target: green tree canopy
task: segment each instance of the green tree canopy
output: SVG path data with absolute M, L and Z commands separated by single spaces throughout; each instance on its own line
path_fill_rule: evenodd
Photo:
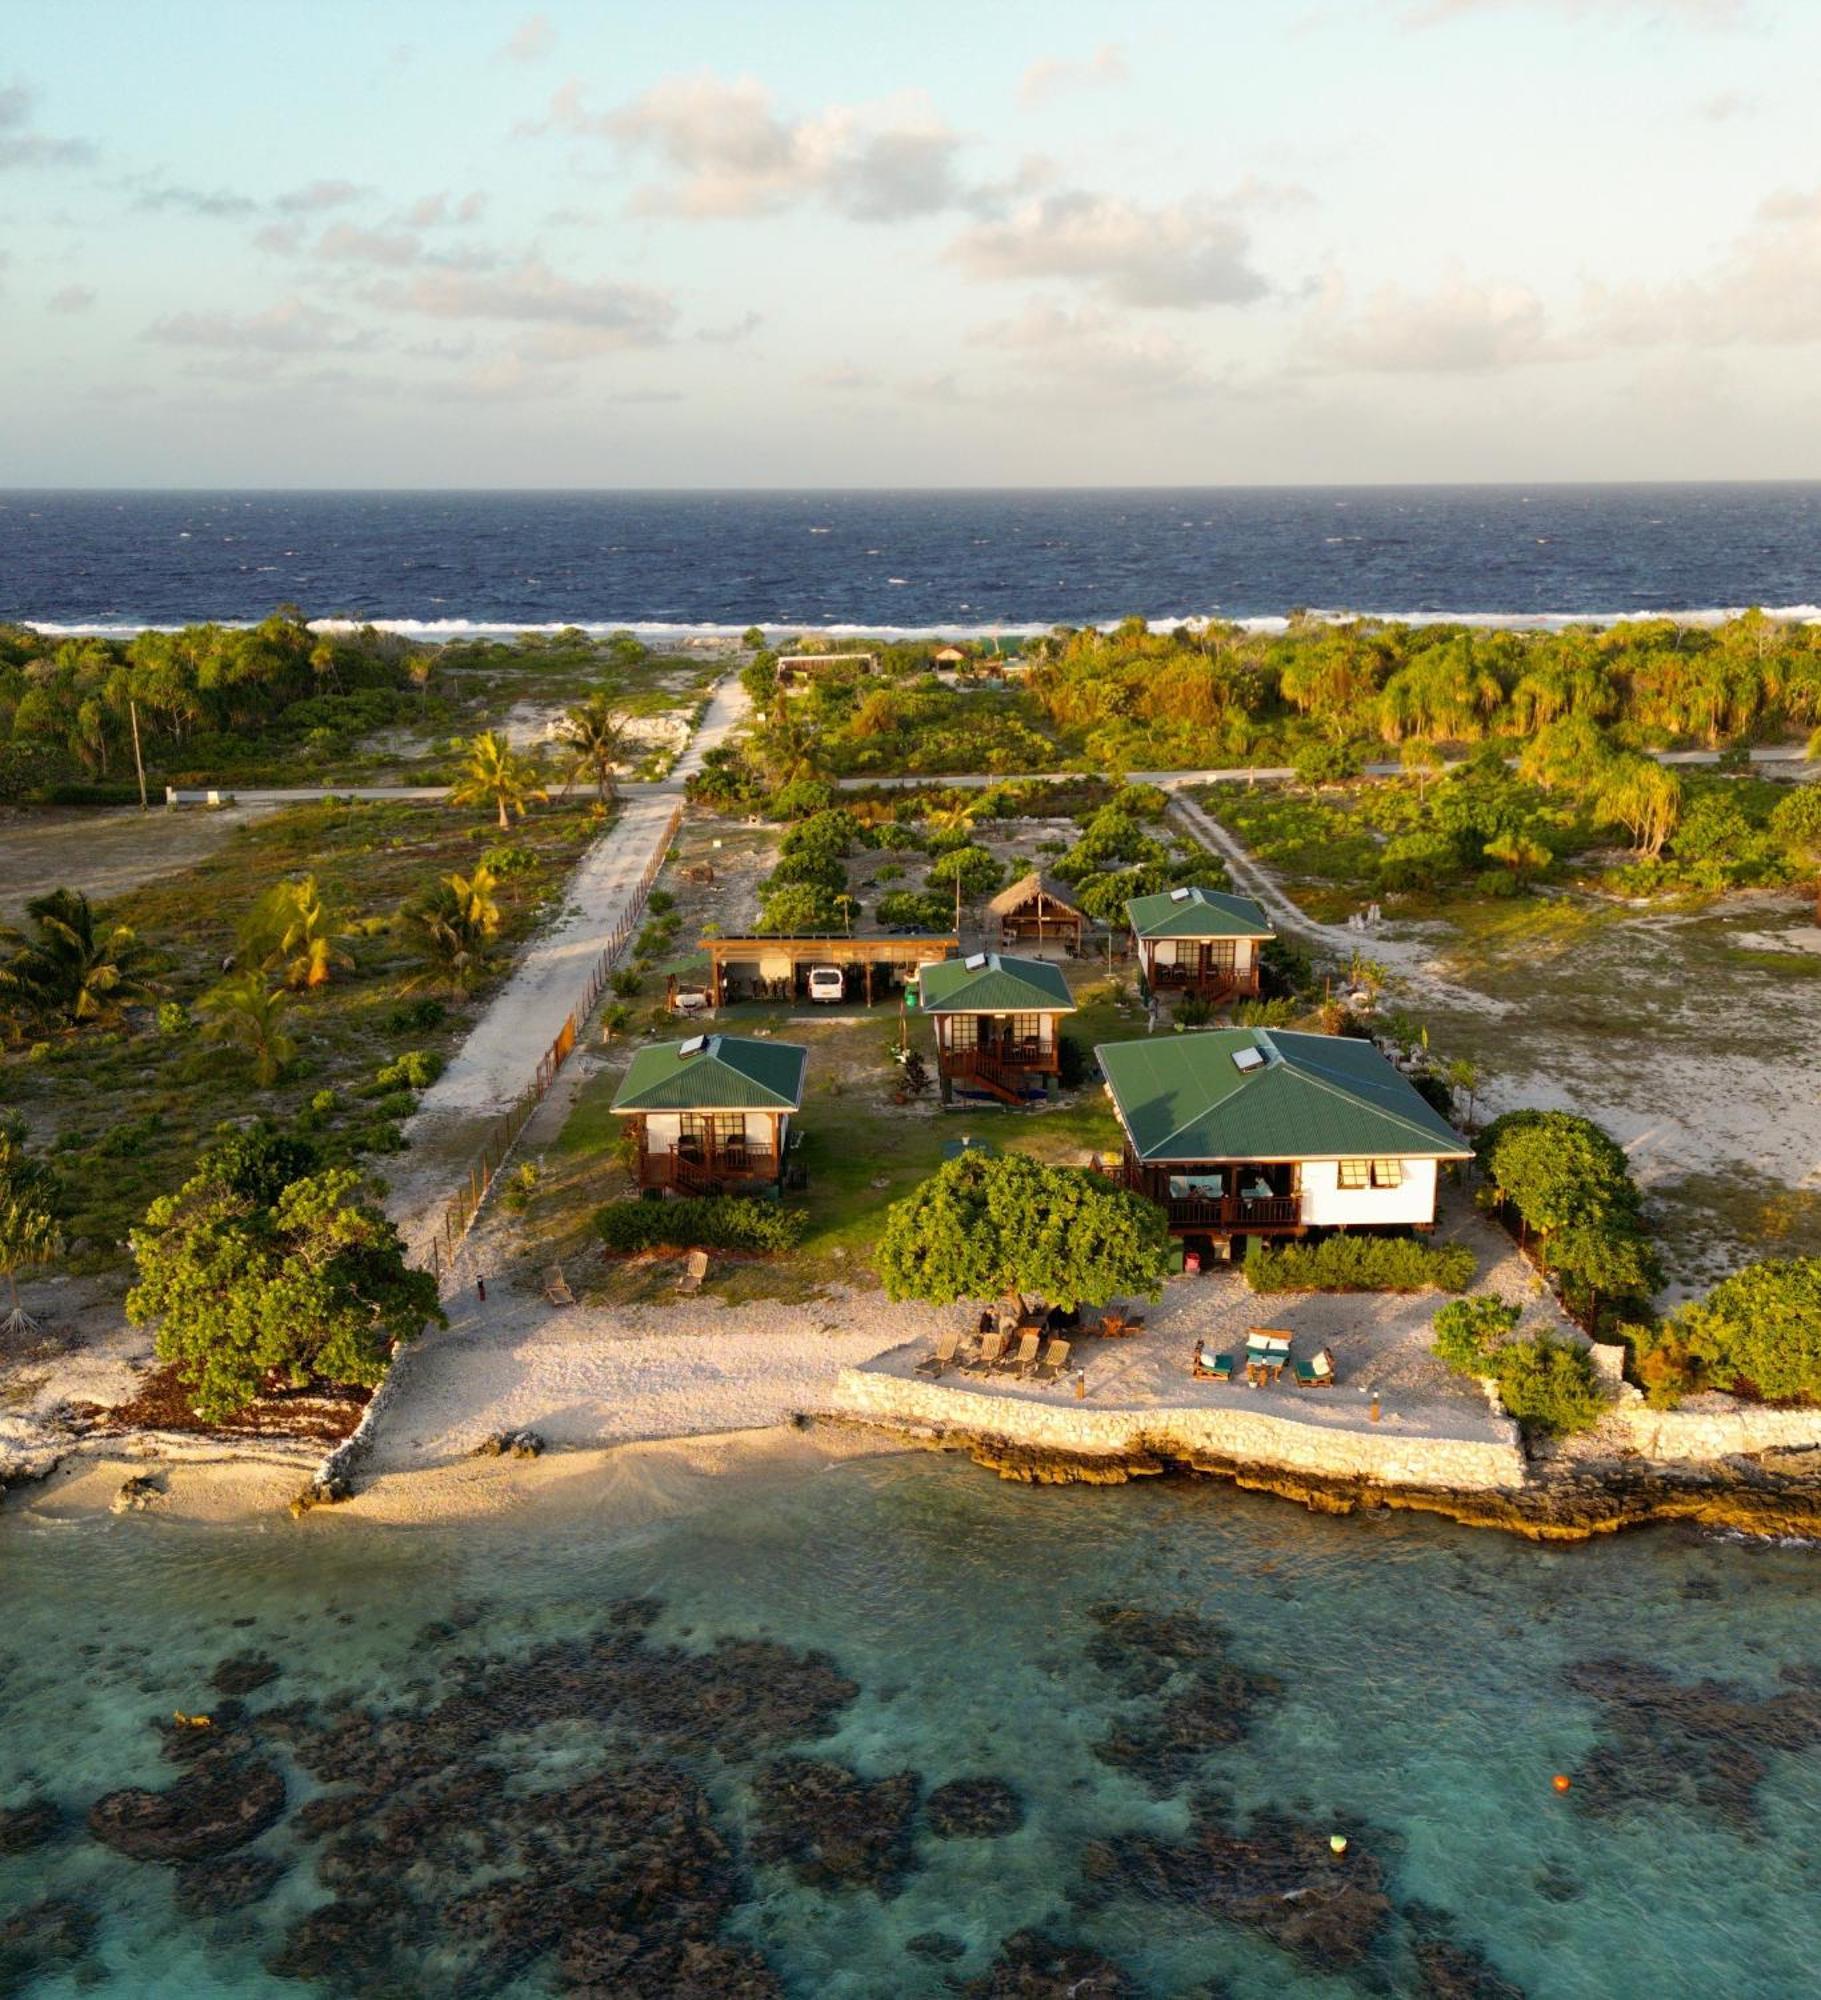
M 1640 1201 L 1624 1152 L 1598 1124 L 1568 1112 L 1524 1110 L 1503 1115 L 1488 1126 L 1480 1144 L 1480 1159 L 1496 1191 L 1514 1206 L 1529 1227 L 1546 1237 L 1571 1226 L 1636 1225 Z
M 1772 835 L 1795 862 L 1816 873 L 1816 919 L 1821 922 L 1821 786 L 1802 783 L 1780 799 L 1771 814 L 1769 825 Z
M 1741 1382 L 1768 1399 L 1821 1398 L 1821 1258 L 1769 1259 L 1746 1266 L 1716 1286 L 1704 1300 L 1688 1303 L 1674 1316 L 1673 1328 L 1707 1379 L 1727 1387 Z
M 888 1297 L 944 1304 L 1030 1292 L 1065 1308 L 1129 1293 L 1155 1298 L 1160 1291 L 1170 1247 L 1167 1225 L 1157 1205 L 1087 1170 L 1046 1165 L 1017 1154 L 998 1157 L 967 1155 L 944 1165 L 915 1192 L 889 1208 L 880 1240 L 878 1266 Z
M 62 1250 L 61 1236 L 55 1220 L 57 1181 L 51 1170 L 26 1150 L 24 1121 L 12 1116 L 0 1116 L 0 1273 L 7 1281 L 9 1310 L 0 1326 L 13 1333 L 31 1330 L 32 1322 L 20 1302 L 17 1287 L 18 1274 L 51 1262 Z
M 434 1278 L 406 1267 L 397 1230 L 363 1192 L 360 1174 L 350 1168 L 313 1172 L 276 1184 L 297 1160 L 267 1138 L 213 1149 L 178 1193 L 156 1200 L 130 1241 L 139 1273 L 126 1305 L 134 1323 L 157 1322 L 157 1353 L 175 1365 L 199 1416 L 218 1422 L 245 1408 L 269 1385 L 304 1387 L 316 1383 L 372 1387 L 383 1378 L 393 1345 L 442 1320 Z

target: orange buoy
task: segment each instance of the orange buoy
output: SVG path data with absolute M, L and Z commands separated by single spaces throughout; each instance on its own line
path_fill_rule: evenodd
M 1570 1790 L 1572 1781 L 1568 1775 L 1557 1772 L 1552 1779 L 1552 1784 L 1555 1791 L 1560 1794 L 1565 1794 Z

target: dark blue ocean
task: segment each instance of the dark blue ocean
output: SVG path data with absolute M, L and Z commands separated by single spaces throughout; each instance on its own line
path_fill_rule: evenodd
M 1821 484 L 1742 485 L 690 493 L 140 493 L 0 491 L 0 618 L 68 628 L 256 620 L 282 603 L 429 632 L 565 624 L 646 628 L 839 627 L 969 630 L 1195 616 L 1268 619 L 1298 608 L 1403 615 L 1524 619 L 1708 612 L 1751 604 L 1792 611 L 1821 601 Z

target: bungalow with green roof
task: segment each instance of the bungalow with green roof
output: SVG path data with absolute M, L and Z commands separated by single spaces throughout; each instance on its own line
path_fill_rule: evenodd
M 934 1021 L 943 1101 L 951 1101 L 955 1090 L 984 1094 L 1007 1103 L 1019 1103 L 1031 1096 L 1053 1094 L 1060 1071 L 1060 1020 L 1076 1008 L 1061 968 L 1043 959 L 980 952 L 966 958 L 927 962 L 918 969 L 918 1005 Z
M 1127 906 L 1142 978 L 1148 992 L 1185 991 L 1210 1000 L 1256 996 L 1259 991 L 1259 948 L 1276 934 L 1262 907 L 1247 897 L 1195 887 L 1180 887 L 1133 899 Z
M 803 1045 L 715 1034 L 643 1048 L 636 1054 L 612 1102 L 612 1112 L 627 1119 L 637 1145 L 636 1175 L 641 1188 L 666 1189 L 690 1196 L 776 1191 L 782 1183 L 791 1119 L 801 1106 L 808 1051 Z
M 1364 1040 L 1275 1029 L 1241 1028 L 1173 1035 L 1099 1047 L 1096 1053 L 1126 1139 L 1115 1175 L 1165 1208 L 1172 1232 L 1227 1256 L 1238 1239 L 1332 1228 L 1430 1228 L 1434 1225 L 1439 1165 L 1472 1156 L 1468 1144 L 1377 1049 Z

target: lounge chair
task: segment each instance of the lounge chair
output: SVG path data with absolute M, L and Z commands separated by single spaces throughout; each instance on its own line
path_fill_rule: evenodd
M 683 1271 L 679 1273 L 676 1283 L 678 1291 L 687 1294 L 698 1292 L 708 1272 L 709 1260 L 707 1252 L 699 1249 L 688 1253 Z
M 917 1372 L 939 1378 L 947 1368 L 956 1362 L 962 1335 L 957 1331 L 945 1331 L 938 1337 L 933 1352 L 917 1363 Z
M 561 1264 L 553 1264 L 545 1273 L 543 1291 L 547 1302 L 556 1307 L 566 1307 L 575 1304 L 574 1294 L 567 1282 Z
M 1296 1360 L 1293 1364 L 1293 1379 L 1298 1388 L 1333 1387 L 1337 1379 L 1331 1351 L 1325 1346 L 1307 1360 Z
M 1072 1343 L 1068 1339 L 1052 1337 L 1049 1341 L 1042 1358 L 1034 1370 L 1037 1379 L 1048 1381 L 1057 1379 L 1067 1367 L 1072 1349 Z
M 1228 1382 L 1232 1380 L 1237 1365 L 1235 1355 L 1229 1352 L 1206 1354 L 1198 1349 L 1192 1372 L 1196 1378 Z
M 1015 1373 L 1022 1376 L 1030 1374 L 1036 1366 L 1044 1337 L 1039 1329 L 1022 1330 L 1016 1351 L 1003 1357 L 997 1365 L 998 1372 Z
M 1006 1349 L 1007 1339 L 1006 1335 L 996 1330 L 982 1335 L 979 1348 L 973 1359 L 963 1365 L 963 1373 L 983 1373 L 990 1372 L 999 1365 Z

